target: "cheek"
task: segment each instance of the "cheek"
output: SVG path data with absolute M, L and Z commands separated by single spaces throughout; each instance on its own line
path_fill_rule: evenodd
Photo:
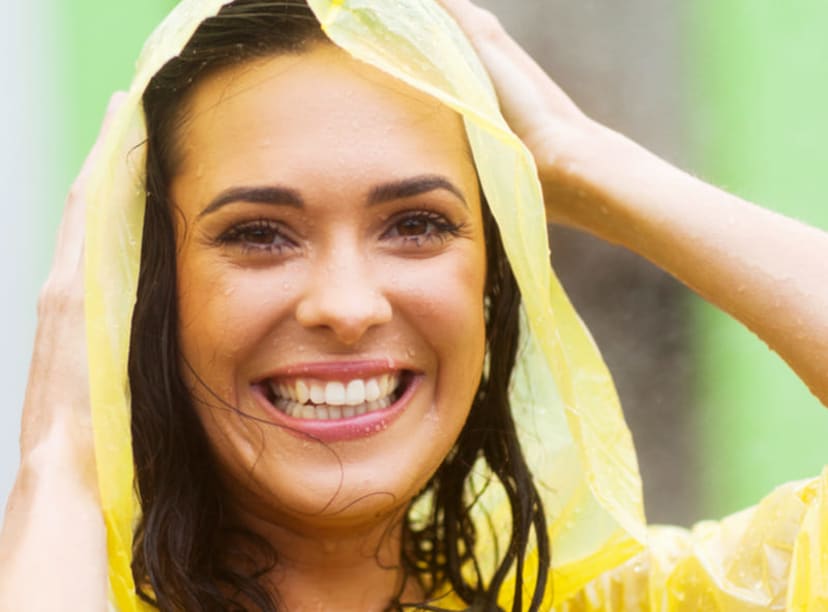
M 415 320 L 415 324 L 435 352 L 441 371 L 451 370 L 457 381 L 469 379 L 475 386 L 482 366 L 485 349 L 484 289 L 485 279 L 485 256 L 482 247 L 474 246 L 436 259 L 433 265 L 424 265 L 425 262 L 411 262 L 405 271 L 395 275 L 398 297 L 395 301 L 404 315 Z
M 179 283 L 178 287 L 180 344 L 183 357 L 199 377 L 214 385 L 231 385 L 239 369 L 252 352 L 261 348 L 261 344 L 276 317 L 288 310 L 286 291 L 280 288 L 287 286 L 288 281 L 272 271 L 258 272 L 247 271 L 215 261 L 212 257 L 183 257 L 179 267 Z M 221 389 L 213 389 L 224 394 Z

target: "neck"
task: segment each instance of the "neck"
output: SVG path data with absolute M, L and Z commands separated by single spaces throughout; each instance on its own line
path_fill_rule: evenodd
M 379 612 L 387 609 L 392 601 L 413 602 L 422 600 L 423 593 L 414 576 L 406 577 L 402 564 L 402 517 L 404 511 L 400 510 L 369 525 L 344 525 L 333 527 L 284 520 L 270 521 L 248 515 L 242 517 L 244 525 L 269 541 L 277 555 L 277 565 L 266 578 L 280 601 L 280 608 L 292 612 L 313 612 L 325 610 Z

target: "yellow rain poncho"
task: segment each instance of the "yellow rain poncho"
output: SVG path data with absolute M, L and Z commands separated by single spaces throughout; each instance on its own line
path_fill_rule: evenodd
M 828 610 L 828 473 L 816 481 L 782 487 L 755 508 L 717 523 L 702 523 L 692 531 L 645 527 L 639 474 L 630 435 L 623 419 L 612 380 L 591 338 L 550 269 L 542 194 L 532 156 L 503 120 L 489 78 L 459 28 L 433 0 L 309 0 L 328 36 L 349 53 L 429 94 L 462 114 L 484 192 L 502 233 L 505 248 L 523 296 L 523 343 L 514 377 L 512 401 L 526 453 L 544 499 L 553 554 L 552 582 L 544 607 L 571 610 L 758 610 L 763 609 Z M 86 294 L 91 393 L 101 499 L 107 526 L 112 607 L 124 612 L 145 608 L 136 598 L 130 570 L 132 530 L 139 509 L 135 501 L 130 437 L 127 362 L 130 321 L 137 281 L 144 199 L 141 96 L 152 75 L 181 50 L 200 22 L 220 9 L 225 0 L 184 0 L 155 32 L 145 48 L 132 86 L 103 147 L 102 160 L 90 180 L 86 258 Z M 496 517 L 508 510 L 494 490 L 481 502 Z M 481 560 L 495 544 L 491 538 L 481 541 Z M 509 610 L 512 596 L 506 588 L 501 604 Z M 533 574 L 531 557 L 526 572 Z

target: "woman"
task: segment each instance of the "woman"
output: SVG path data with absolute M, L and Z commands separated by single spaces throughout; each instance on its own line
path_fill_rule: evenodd
M 435 61 L 408 74 L 381 53 L 373 56 L 324 2 L 313 5 L 333 40 L 375 67 L 360 64 L 295 22 L 296 40 L 240 51 L 230 65 L 205 67 L 205 74 L 179 74 L 168 65 L 150 84 L 143 99 L 148 120 L 147 221 L 130 357 L 137 477 L 142 503 L 133 570 L 140 590 L 164 608 L 373 609 L 430 599 L 440 608 L 549 607 L 544 594 L 577 609 L 592 598 L 611 604 L 615 579 L 631 591 L 623 605 L 645 605 L 649 594 L 698 609 L 728 604 L 733 593 L 690 586 L 720 577 L 715 568 L 700 567 L 685 535 L 653 533 L 652 555 L 620 567 L 638 548 L 635 490 L 624 465 L 609 471 L 629 442 L 614 420 L 612 391 L 566 304 L 553 290 L 551 306 L 526 220 L 510 221 L 498 187 L 530 184 L 499 180 L 486 152 L 506 156 L 517 148 L 484 142 L 499 125 L 483 95 L 475 98 L 461 68 L 447 67 L 429 82 Z M 782 355 L 825 403 L 828 398 L 825 268 L 815 255 L 828 245 L 825 234 L 749 205 L 695 181 L 582 115 L 486 14 L 460 0 L 444 3 L 469 35 L 497 88 L 506 118 L 537 160 L 548 218 L 580 227 L 650 258 L 748 325 Z M 82 306 L 103 316 L 101 287 L 82 293 L 79 264 L 84 247 L 106 275 L 95 221 L 83 247 L 83 183 L 95 169 L 94 153 L 67 208 L 54 270 L 41 303 L 41 322 L 24 417 L 21 470 L 3 534 L 3 609 L 101 609 L 106 604 L 106 556 L 117 579 L 124 549 L 104 460 L 94 471 L 88 398 L 76 354 L 84 346 Z M 508 412 L 496 416 L 514 360 L 516 315 L 508 290 L 514 283 L 477 187 L 478 176 L 500 229 L 529 319 L 515 387 L 548 400 L 534 367 L 557 380 L 569 420 L 554 423 L 557 433 L 569 427 L 578 456 L 562 451 L 545 464 L 525 445 L 538 486 L 527 475 Z M 823 506 L 816 486 L 780 492 L 758 510 L 785 510 L 790 538 L 807 536 L 786 566 L 792 600 L 821 605 L 820 561 L 804 559 L 821 531 L 812 511 Z M 458 492 L 481 454 L 505 488 L 512 541 L 492 562 L 482 556 L 491 536 Z M 113 330 L 90 328 L 92 404 L 120 380 L 106 374 L 95 339 Z M 412 3 L 423 12 L 404 15 L 434 37 L 451 30 L 428 3 Z M 575 482 L 568 491 L 566 473 L 544 488 L 545 468 L 563 456 Z M 438 511 L 430 516 L 409 505 L 426 486 Z M 95 422 L 99 458 L 113 426 L 98 414 Z M 155 266 L 175 260 L 176 284 L 164 284 Z M 378 32 L 402 26 L 377 5 Z M 764 300 L 781 276 L 791 279 L 777 302 Z M 797 341 L 797 321 L 809 321 L 810 342 Z M 109 554 L 100 520 L 100 501 L 109 521 Z M 545 579 L 551 541 L 554 594 Z M 726 546 L 723 560 L 755 549 Z M 619 568 L 575 594 L 587 581 L 615 565 Z M 251 21 L 235 20 L 244 36 L 256 29 Z M 738 224 L 710 227 L 724 212 Z M 462 52 L 447 48 L 439 60 L 448 64 Z M 498 528 L 504 506 L 489 503 Z M 113 579 L 112 590 L 124 603 L 124 586 Z M 448 73 L 447 85 L 421 92 Z M 457 115 L 431 96 L 464 114 L 466 134 Z M 532 213 L 518 197 L 516 216 Z M 517 585 L 504 574 L 517 563 Z M 402 58 L 429 46 L 403 47 Z M 46 574 L 54 588 L 37 588 Z M 205 24 L 203 39 L 218 35 Z

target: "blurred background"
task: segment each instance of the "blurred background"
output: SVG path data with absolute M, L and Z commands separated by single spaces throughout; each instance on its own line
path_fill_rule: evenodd
M 828 161 L 828 3 L 800 0 L 783 3 L 772 0 L 566 0 L 481 0 L 587 113 L 689 171 L 732 192 L 828 230 L 828 188 L 821 180 Z M 649 521 L 688 525 L 701 518 L 716 518 L 752 504 L 780 482 L 816 475 L 828 461 L 828 413 L 762 342 L 640 258 L 577 233 L 554 228 L 550 231 L 554 265 L 599 343 L 614 375 L 639 450 Z M 7 3 L 0 38 L 1 117 L 0 180 L 6 191 L 3 207 L 5 231 L 0 258 L 0 282 L 7 296 L 0 306 L 5 334 L 0 345 L 0 385 L 8 396 L 0 415 L 0 505 L 4 505 L 17 465 L 19 420 L 34 330 L 37 292 L 47 273 L 64 195 L 94 138 L 111 91 L 127 87 L 143 40 L 174 4 L 173 0 L 37 0 Z

